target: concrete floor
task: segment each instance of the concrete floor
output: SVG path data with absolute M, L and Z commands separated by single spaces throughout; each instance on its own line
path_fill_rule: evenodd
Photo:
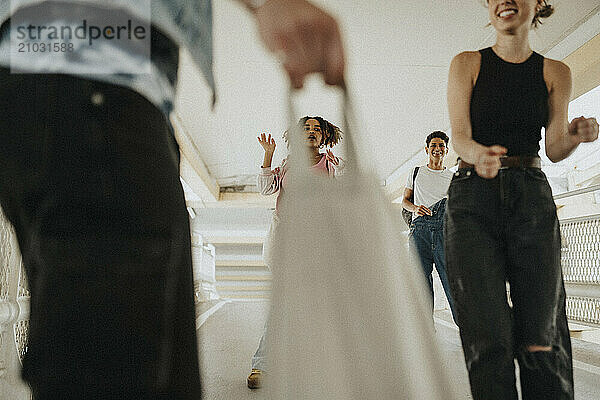
M 250 360 L 258 343 L 268 311 L 268 303 L 264 301 L 231 301 L 201 305 L 198 314 L 200 358 L 205 400 L 247 400 L 266 399 L 266 394 L 260 390 L 249 390 L 246 385 L 246 378 L 250 370 Z M 575 387 L 575 400 L 600 400 L 600 345 L 573 339 Z M 445 356 L 445 363 L 453 376 L 453 380 L 459 388 L 461 399 L 471 399 L 466 371 L 458 332 L 447 311 L 438 311 L 435 315 L 437 335 Z

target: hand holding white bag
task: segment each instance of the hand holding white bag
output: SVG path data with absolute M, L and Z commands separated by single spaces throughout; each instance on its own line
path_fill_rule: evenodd
M 272 399 L 373 400 L 395 399 L 450 400 L 457 398 L 440 354 L 429 315 L 424 278 L 410 262 L 405 241 L 401 234 L 403 223 L 392 210 L 390 201 L 377 183 L 378 179 L 359 170 L 357 156 L 347 122 L 345 139 L 348 167 L 344 176 L 333 180 L 310 173 L 302 133 L 290 131 L 290 181 L 281 205 L 277 244 L 272 255 L 274 265 L 272 307 L 267 341 L 271 363 L 267 384 Z M 349 105 L 346 99 L 346 116 Z

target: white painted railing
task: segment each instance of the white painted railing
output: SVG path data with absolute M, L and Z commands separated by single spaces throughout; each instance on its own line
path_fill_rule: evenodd
M 562 240 L 561 261 L 567 294 L 567 315 L 570 319 L 600 326 L 600 215 L 591 216 L 564 220 L 560 222 Z
M 30 295 L 14 230 L 0 210 L 0 395 L 1 399 L 21 400 L 30 399 L 31 395 L 28 387 L 20 380 L 21 361 L 27 349 L 27 335 L 29 320 L 29 301 Z
M 561 200 L 562 206 L 571 207 L 571 212 L 566 214 L 577 215 L 582 212 L 586 215 L 573 218 L 561 218 L 560 223 L 562 244 L 561 249 L 561 262 L 567 297 L 566 313 L 569 319 L 592 325 L 600 326 L 600 216 L 597 212 L 597 205 L 588 203 L 593 200 L 589 194 L 600 190 L 600 184 L 587 187 L 553 196 L 555 200 Z M 573 197 L 584 195 L 578 201 Z
M 192 235 L 192 250 L 193 272 L 195 303 L 219 300 L 219 296 L 216 287 L 215 262 L 216 257 L 215 246 L 211 244 L 205 243 L 201 234 L 195 232 Z

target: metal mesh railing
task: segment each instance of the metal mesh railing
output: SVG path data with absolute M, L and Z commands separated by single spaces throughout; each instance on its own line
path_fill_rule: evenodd
M 569 222 L 565 222 L 561 224 L 561 233 L 563 240 L 563 245 L 561 255 L 561 263 L 565 281 L 577 283 L 600 284 L 600 217 L 590 218 L 591 219 Z
M 10 262 L 12 254 L 12 238 L 13 232 L 12 227 L 9 222 L 5 219 L 0 210 L 0 299 L 7 300 L 9 295 L 9 282 Z
M 566 312 L 569 319 L 586 323 L 600 325 L 600 215 L 561 221 L 561 233 L 562 239 L 561 262 L 567 293 L 567 303 Z
M 566 303 L 566 311 L 568 318 L 587 323 L 600 325 L 600 298 L 580 297 L 572 297 L 568 296 Z
M 17 353 L 21 362 L 22 362 L 24 356 L 27 351 L 27 342 L 29 326 L 29 320 L 21 320 L 14 325 L 15 345 L 16 345 Z
M 0 208 L 0 307 L 2 311 L 0 315 L 0 399 L 31 399 L 30 389 L 20 380 L 20 365 L 27 350 L 27 343 L 29 320 L 29 301 L 30 295 L 14 230 Z

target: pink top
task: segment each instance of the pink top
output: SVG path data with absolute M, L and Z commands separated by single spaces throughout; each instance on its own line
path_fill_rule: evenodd
M 278 212 L 280 199 L 287 185 L 287 178 L 286 174 L 287 170 L 287 159 L 283 159 L 281 166 L 271 170 L 269 167 L 261 168 L 261 172 L 258 177 L 258 184 L 261 195 L 270 195 L 279 191 L 276 205 L 276 209 Z M 321 158 L 319 162 L 310 167 L 312 172 L 313 171 L 318 174 L 326 174 L 331 177 L 339 176 L 343 173 L 344 163 L 343 159 L 338 157 L 339 165 L 337 166 L 327 160 L 327 158 L 324 153 L 321 153 Z

